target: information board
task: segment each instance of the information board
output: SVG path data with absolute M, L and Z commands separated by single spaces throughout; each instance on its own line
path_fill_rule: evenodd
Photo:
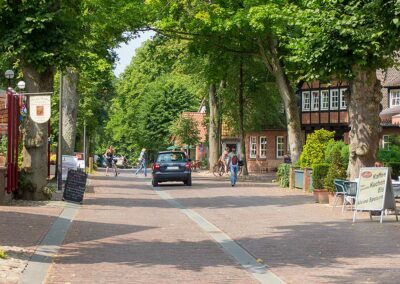
M 79 203 L 82 202 L 84 194 L 86 187 L 87 176 L 84 172 L 70 169 L 68 172 L 67 178 L 66 182 L 63 196 L 63 200 L 75 202 Z
M 381 211 L 381 223 L 382 221 L 383 213 L 386 209 L 395 210 L 397 220 L 397 214 L 396 205 L 393 192 L 391 180 L 390 169 L 383 167 L 372 167 L 370 168 L 361 168 L 360 171 L 357 189 L 357 194 L 355 204 L 356 209 L 352 220 L 355 221 L 356 213 L 358 211 L 371 211 Z

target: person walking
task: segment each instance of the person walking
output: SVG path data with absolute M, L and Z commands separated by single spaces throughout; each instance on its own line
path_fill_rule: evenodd
M 147 149 L 143 148 L 140 154 L 139 161 L 139 167 L 136 172 L 135 175 L 137 175 L 143 168 L 144 170 L 144 176 L 147 177 L 147 167 L 146 162 L 147 164 L 146 157 L 146 150 Z
M 236 185 L 238 172 L 239 166 L 239 158 L 236 152 L 236 148 L 232 146 L 232 150 L 229 154 L 229 165 L 231 174 L 230 177 L 231 186 L 233 187 Z
M 114 150 L 111 145 L 107 148 L 107 149 L 104 155 L 104 156 L 106 160 L 106 176 L 108 176 L 108 172 L 109 168 L 114 168 L 115 174 L 116 177 L 119 174 L 117 170 L 117 168 L 113 160 L 114 160 Z

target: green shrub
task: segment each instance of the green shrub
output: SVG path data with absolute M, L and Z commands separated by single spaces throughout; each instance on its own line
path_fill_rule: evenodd
M 400 162 L 387 162 L 383 164 L 386 166 L 384 167 L 390 167 L 391 169 L 391 178 L 397 180 L 400 175 Z
M 3 156 L 7 156 L 8 144 L 8 140 L 7 135 L 6 137 L 5 135 L 0 138 L 0 154 L 5 155 Z
M 1 247 L 0 249 L 0 259 L 5 259 L 7 256 L 5 252 Z
M 342 141 L 341 140 L 337 141 L 331 140 L 328 144 L 325 153 L 325 163 L 331 164 L 332 160 L 332 152 L 338 150 L 340 153 L 342 163 L 345 169 L 346 168 L 347 168 L 349 161 L 349 146 Z
M 331 162 L 329 165 L 328 173 L 327 173 L 324 184 L 326 189 L 331 192 L 335 192 L 334 179 L 346 179 L 346 169 L 343 164 L 342 161 L 341 152 L 337 149 L 330 153 L 331 154 L 330 159 L 331 157 Z
M 329 131 L 324 129 L 320 129 L 311 134 L 307 135 L 307 140 L 300 157 L 300 167 L 304 168 L 308 167 L 313 168 L 314 165 L 323 163 L 325 159 L 325 153 L 327 146 L 333 139 L 334 135 L 334 131 Z
M 277 179 L 281 187 L 289 187 L 290 171 L 290 164 L 280 164 L 276 173 Z
M 323 164 L 318 164 L 314 165 L 312 172 L 313 186 L 316 189 L 320 189 L 324 188 L 324 184 L 325 178 L 328 172 L 330 165 L 326 163 L 321 163 Z

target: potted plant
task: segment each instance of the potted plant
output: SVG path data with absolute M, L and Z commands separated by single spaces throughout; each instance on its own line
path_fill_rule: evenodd
M 329 193 L 327 189 L 324 188 L 325 180 L 325 176 L 326 178 L 328 170 L 330 166 L 331 165 L 324 163 L 320 163 L 322 164 L 316 164 L 313 168 L 312 174 L 313 182 L 313 193 L 315 200 L 316 204 L 317 203 L 327 204 L 329 201 L 329 196 L 328 198 Z
M 329 165 L 328 171 L 324 182 L 325 187 L 329 192 L 329 204 L 333 205 L 335 197 L 335 190 L 334 179 L 346 179 L 346 171 L 341 155 L 341 151 L 338 149 L 334 149 L 331 153 L 331 161 Z

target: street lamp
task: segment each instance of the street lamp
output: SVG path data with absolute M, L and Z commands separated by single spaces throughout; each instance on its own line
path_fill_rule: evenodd
M 19 90 L 23 91 L 25 89 L 26 83 L 24 81 L 19 81 L 17 84 L 17 88 L 18 86 Z
M 11 87 L 11 79 L 15 78 L 14 77 L 14 72 L 12 70 L 8 70 L 5 72 L 5 76 L 8 81 L 8 87 Z

